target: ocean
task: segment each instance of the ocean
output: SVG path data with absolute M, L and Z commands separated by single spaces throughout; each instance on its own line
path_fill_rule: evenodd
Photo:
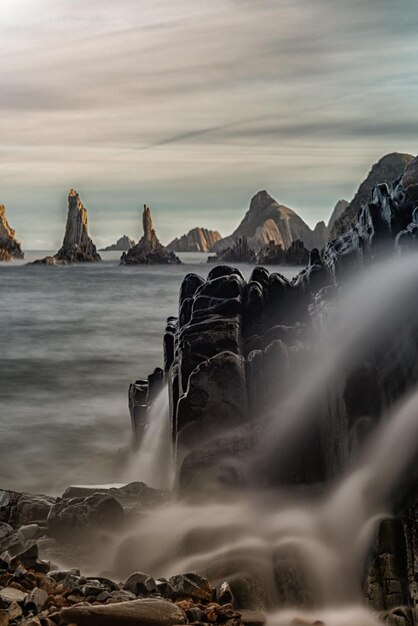
M 120 252 L 103 253 L 103 263 L 58 267 L 30 266 L 27 262 L 52 253 L 47 251 L 28 251 L 24 262 L 0 263 L 0 489 L 58 494 L 70 484 L 117 482 L 129 455 L 131 433 L 127 391 L 130 382 L 145 376 L 162 363 L 162 339 L 166 317 L 177 314 L 179 286 L 185 274 L 195 272 L 205 277 L 211 268 L 204 254 L 180 254 L 184 264 L 177 266 L 119 266 Z M 270 267 L 291 278 L 299 268 Z M 248 279 L 253 267 L 249 265 L 238 265 Z

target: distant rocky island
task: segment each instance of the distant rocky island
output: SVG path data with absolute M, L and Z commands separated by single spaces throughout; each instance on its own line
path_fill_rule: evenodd
M 175 252 L 202 252 L 206 253 L 211 251 L 215 243 L 223 239 L 221 235 L 218 231 L 209 230 L 205 228 L 197 227 L 179 238 L 176 238 L 167 245 L 167 250 Z
M 137 244 L 126 252 L 123 252 L 120 262 L 121 265 L 152 264 L 180 264 L 181 262 L 174 252 L 170 251 L 160 243 L 153 226 L 151 211 L 147 205 L 144 205 L 142 218 L 143 228 L 143 236 Z
M 15 238 L 15 230 L 10 227 L 5 214 L 5 206 L 0 204 L 0 261 L 9 261 L 13 259 L 23 259 L 24 257 L 20 242 Z
M 100 251 L 108 252 L 111 251 L 121 251 L 121 252 L 129 250 L 135 246 L 135 240 L 126 235 L 121 236 L 115 243 L 108 246 L 100 249 Z
M 319 222 L 313 231 L 296 212 L 276 201 L 265 189 L 257 193 L 251 200 L 249 209 L 235 231 L 229 236 L 216 243 L 213 247 L 213 252 L 221 252 L 233 246 L 238 239 L 245 237 L 250 248 L 257 253 L 272 242 L 279 245 L 284 249 L 289 248 L 293 240 L 301 240 L 307 249 L 321 248 L 325 245 L 327 238 L 327 228 L 323 221 Z
M 66 226 L 63 245 L 55 255 L 45 257 L 34 262 L 34 264 L 53 265 L 64 265 L 74 263 L 94 262 L 101 261 L 101 257 L 98 253 L 94 244 L 88 233 L 88 228 L 87 211 L 75 189 L 70 189 L 68 199 L 68 210 Z

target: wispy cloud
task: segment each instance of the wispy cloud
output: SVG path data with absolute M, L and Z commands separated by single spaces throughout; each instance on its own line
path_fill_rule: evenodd
M 259 2 L 240 0 L 120 0 L 116 3 L 105 0 L 37 0 L 36 5 L 30 0 L 2 0 L 0 11 L 0 123 L 2 142 L 0 152 L 0 201 L 10 204 L 10 217 L 27 245 L 48 219 L 52 246 L 61 238 L 64 190 L 75 184 L 87 194 L 86 205 L 95 207 L 90 223 L 97 236 L 112 238 L 135 224 L 137 205 L 153 200 L 164 239 L 170 237 L 180 215 L 183 229 L 199 224 L 227 231 L 235 225 L 253 193 L 265 185 L 282 201 L 296 208 L 310 222 L 325 217 L 340 196 L 351 195 L 374 159 L 391 150 L 417 152 L 418 110 L 415 105 L 418 94 L 418 13 L 415 0 L 266 0 Z M 39 219 L 32 218 L 35 204 Z

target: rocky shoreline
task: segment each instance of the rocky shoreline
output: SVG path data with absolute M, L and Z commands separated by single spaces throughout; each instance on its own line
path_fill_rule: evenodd
M 133 483 L 120 488 L 100 488 L 74 487 L 67 489 L 62 498 L 0 491 L 0 599 L 0 626 L 48 626 L 66 624 L 90 625 L 121 624 L 142 624 L 152 626 L 173 626 L 177 624 L 223 624 L 227 626 L 263 626 L 266 617 L 261 613 L 243 609 L 237 610 L 234 595 L 226 581 L 214 587 L 203 577 L 195 573 L 188 573 L 155 579 L 147 573 L 134 572 L 123 581 L 114 582 L 107 573 L 83 576 L 78 567 L 62 568 L 47 556 L 69 562 L 78 558 L 77 553 L 99 549 L 105 532 L 122 533 L 125 524 L 151 506 L 153 510 L 167 501 L 169 494 L 149 488 L 142 483 Z

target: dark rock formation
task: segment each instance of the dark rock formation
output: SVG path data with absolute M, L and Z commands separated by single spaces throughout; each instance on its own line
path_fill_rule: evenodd
M 414 157 L 412 155 L 396 153 L 392 153 L 384 156 L 378 162 L 374 164 L 366 179 L 362 182 L 356 194 L 349 205 L 338 219 L 336 219 L 330 230 L 330 237 L 333 238 L 344 233 L 356 222 L 357 216 L 363 205 L 369 201 L 373 188 L 377 185 L 385 183 L 390 184 L 402 175 L 407 165 L 411 162 Z
M 262 250 L 258 256 L 258 263 L 261 265 L 285 265 L 306 266 L 309 261 L 309 251 L 304 246 L 302 241 L 297 240 L 292 242 L 291 246 L 285 250 L 279 245 L 275 244 L 272 241 L 267 247 Z
M 5 206 L 0 204 L 0 261 L 8 261 L 14 258 L 19 259 L 24 259 L 24 254 L 21 248 L 21 244 L 16 240 L 15 231 L 10 227 L 5 214 Z
M 131 249 L 135 245 L 135 241 L 131 238 L 126 235 L 124 235 L 118 239 L 116 243 L 101 249 L 100 251 L 127 251 Z
M 348 207 L 350 203 L 347 200 L 341 199 L 336 204 L 331 214 L 329 221 L 327 225 L 327 239 L 333 231 L 334 225 L 337 222 Z
M 89 235 L 88 228 L 87 211 L 80 199 L 78 194 L 74 189 L 70 189 L 68 199 L 68 210 L 66 226 L 63 245 L 55 255 L 36 260 L 33 264 L 40 265 L 66 265 L 74 263 L 95 262 L 102 260 L 92 240 Z
M 164 342 L 165 363 L 162 369 L 169 388 L 171 429 L 176 456 L 178 485 L 182 493 L 197 489 L 200 494 L 212 484 L 296 484 L 320 483 L 338 476 L 348 459 L 352 458 L 372 427 L 385 417 L 383 412 L 418 382 L 418 323 L 381 339 L 378 345 L 371 347 L 366 362 L 348 365 L 338 384 L 309 408 L 313 415 L 312 425 L 301 438 L 296 437 L 277 453 L 264 454 L 258 469 L 247 475 L 248 459 L 270 415 L 279 416 L 286 391 L 297 379 L 300 364 L 308 357 L 311 334 L 314 328 L 325 324 L 333 295 L 354 266 L 358 270 L 415 244 L 418 225 L 417 210 L 418 167 L 415 159 L 403 176 L 389 184 L 385 183 L 375 186 L 368 203 L 362 206 L 355 222 L 343 235 L 328 243 L 322 256 L 316 249 L 311 251 L 308 266 L 292 280 L 257 266 L 247 282 L 237 267 L 215 266 L 205 279 L 194 274 L 187 275 L 181 284 L 178 317 L 168 319 Z M 364 586 L 366 598 L 377 611 L 392 611 L 387 621 L 412 626 L 411 609 L 416 599 L 417 526 L 417 473 L 413 466 L 397 490 L 393 519 L 382 522 L 367 565 Z M 293 581 L 298 581 L 297 565 L 278 555 L 277 578 L 284 600 L 289 597 L 289 583 L 298 599 L 301 586 L 288 581 L 289 566 L 295 573 Z M 141 410 L 147 414 L 146 400 Z M 366 428 L 364 416 L 371 422 Z
M 244 236 L 237 239 L 233 245 L 224 249 L 213 256 L 208 256 L 208 262 L 215 263 L 255 263 L 257 256 L 254 250 L 250 248 L 247 238 Z
M 391 183 L 385 183 L 379 184 L 373 188 L 370 201 L 363 205 L 358 214 L 355 223 L 341 235 L 328 243 L 324 250 L 324 262 L 331 271 L 336 279 L 340 278 L 342 273 L 376 260 L 389 253 L 393 253 L 394 248 L 398 250 L 404 250 L 415 245 L 415 238 L 418 227 L 417 220 L 417 200 L 414 194 L 415 186 L 414 172 L 418 174 L 416 164 L 418 159 L 413 159 L 405 175 L 406 185 L 413 191 L 411 196 L 403 186 L 401 177 Z
M 180 259 L 172 252 L 169 251 L 160 243 L 153 227 L 151 212 L 150 208 L 144 205 L 143 216 L 143 229 L 144 233 L 141 239 L 133 248 L 122 254 L 121 261 L 121 265 L 146 264 L 177 264 L 181 263 Z
M 294 240 L 301 240 L 307 249 L 322 248 L 326 241 L 326 225 L 321 221 L 312 232 L 309 227 L 292 209 L 280 204 L 269 195 L 266 190 L 259 192 L 252 198 L 249 209 L 244 218 L 233 234 L 217 242 L 212 248 L 215 253 L 232 247 L 239 238 L 246 238 L 251 249 L 257 252 L 272 241 L 286 250 Z
M 198 227 L 191 230 L 186 234 L 180 237 L 175 239 L 167 245 L 167 250 L 175 252 L 209 252 L 217 241 L 221 240 L 222 237 L 218 231 L 210 230 Z

